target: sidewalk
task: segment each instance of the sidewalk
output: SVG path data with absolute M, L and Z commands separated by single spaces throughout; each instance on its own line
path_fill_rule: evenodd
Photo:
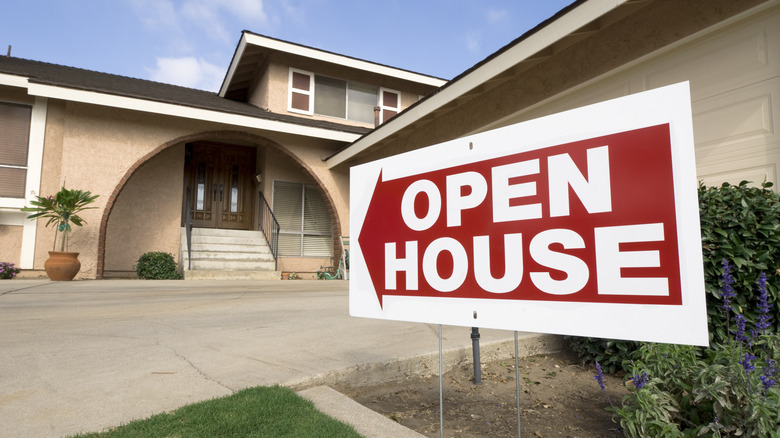
M 353 318 L 348 315 L 348 287 L 345 281 L 160 281 L 118 280 L 55 282 L 40 280 L 0 280 L 0 401 L 1 437 L 58 437 L 83 431 L 97 431 L 205 399 L 223 396 L 249 386 L 281 384 L 299 390 L 327 384 L 361 385 L 409 374 L 438 372 L 438 327 L 434 325 Z M 444 326 L 445 369 L 471 358 L 470 328 Z M 498 356 L 508 357 L 514 351 L 512 331 L 480 330 L 483 361 Z M 532 354 L 557 348 L 556 337 L 521 334 L 523 354 Z M 358 430 L 366 435 L 381 436 L 369 420 L 368 430 Z M 328 397 L 331 392 L 311 389 L 307 393 Z

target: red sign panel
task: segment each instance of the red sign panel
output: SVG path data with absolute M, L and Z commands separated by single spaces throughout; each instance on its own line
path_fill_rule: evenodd
M 379 176 L 359 240 L 379 301 L 386 295 L 442 296 L 465 298 L 681 305 L 675 212 L 669 125 L 659 125 L 464 165 L 385 182 Z

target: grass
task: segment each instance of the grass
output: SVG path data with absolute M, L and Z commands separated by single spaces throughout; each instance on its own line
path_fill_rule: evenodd
M 275 437 L 361 437 L 358 433 L 350 426 L 325 415 L 317 410 L 311 402 L 299 396 L 288 388 L 275 386 L 249 388 L 229 396 L 188 405 L 169 413 L 162 413 L 143 420 L 137 420 L 104 432 L 76 435 L 80 438 L 119 438 L 142 437 L 147 438 L 158 437 L 162 438 Z

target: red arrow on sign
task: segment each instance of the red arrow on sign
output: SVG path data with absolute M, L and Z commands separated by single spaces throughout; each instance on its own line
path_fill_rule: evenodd
M 380 172 L 359 236 L 358 241 L 381 307 L 385 295 L 490 299 L 682 305 L 669 126 L 665 124 L 495 158 L 386 181 Z

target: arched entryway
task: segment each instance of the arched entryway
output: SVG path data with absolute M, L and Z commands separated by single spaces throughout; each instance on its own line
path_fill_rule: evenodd
M 238 148 L 239 154 L 247 152 L 256 154 L 254 163 L 271 160 L 266 166 L 283 161 L 288 168 L 292 168 L 308 186 L 316 187 L 322 196 L 331 224 L 333 254 L 341 254 L 341 223 L 334 204 L 333 195 L 310 165 L 283 146 L 264 137 L 243 132 L 219 131 L 202 133 L 181 137 L 161 145 L 140 159 L 130 167 L 114 189 L 102 214 L 98 244 L 97 277 L 119 276 L 130 269 L 128 260 L 136 258 L 144 252 L 157 250 L 149 242 L 160 242 L 156 233 L 179 240 L 171 230 L 182 225 L 187 182 L 191 188 L 190 202 L 198 203 L 198 166 L 186 162 L 188 150 L 195 145 L 206 145 L 205 150 Z M 244 214 L 252 219 L 245 221 L 239 226 L 256 229 L 259 203 L 258 190 L 270 198 L 272 183 L 266 179 L 262 185 L 257 180 L 263 181 L 263 166 L 247 166 L 237 170 L 238 161 L 229 157 L 235 155 L 228 152 L 228 158 L 218 158 L 221 175 L 217 175 L 209 180 L 203 177 L 201 201 L 214 201 L 222 187 L 221 200 L 216 208 L 220 215 L 237 215 L 243 207 Z M 145 211 L 151 202 L 164 203 L 176 203 L 177 215 L 168 208 L 151 210 L 165 210 L 161 217 Z M 228 216 L 226 222 L 212 218 L 209 226 L 229 228 L 236 225 Z M 175 185 L 162 190 L 155 185 L 162 174 L 168 175 L 167 183 Z M 254 187 L 246 200 L 230 196 L 236 193 L 241 193 L 246 187 Z M 120 269 L 117 256 L 120 252 L 125 258 Z M 179 184 L 172 183 L 178 174 Z M 159 232 L 149 228 L 160 228 Z

